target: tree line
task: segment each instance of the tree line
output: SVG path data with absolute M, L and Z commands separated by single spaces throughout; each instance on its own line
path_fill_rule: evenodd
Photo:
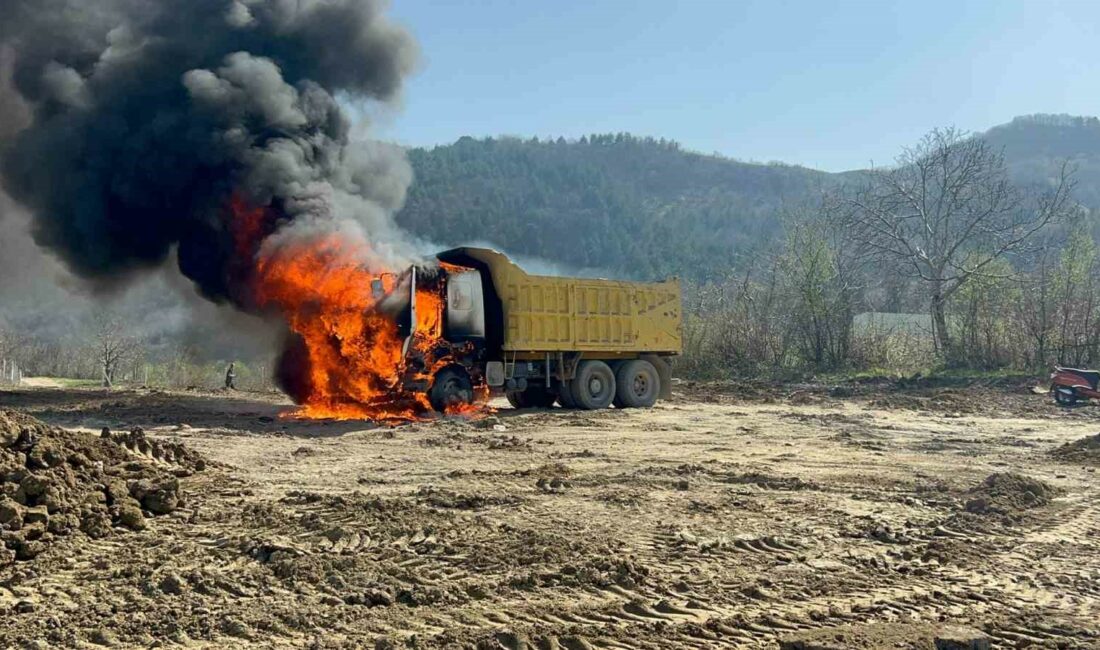
M 902 154 L 893 166 L 834 175 L 786 165 L 761 165 L 685 152 L 675 142 L 620 134 L 586 136 L 579 140 L 464 139 L 450 146 L 409 152 L 418 177 L 399 221 L 411 231 L 441 247 L 485 242 L 514 255 L 550 261 L 563 273 L 585 273 L 632 279 L 680 276 L 685 284 L 685 353 L 678 370 L 688 376 L 723 377 L 794 372 L 917 371 L 934 367 L 1035 370 L 1053 363 L 1100 366 L 1100 214 L 1081 203 L 1075 165 L 1045 161 L 1043 175 L 1021 180 L 997 142 L 948 129 L 934 131 Z M 75 377 L 102 384 L 127 383 L 176 387 L 220 387 L 228 361 L 237 360 L 238 382 L 243 388 L 268 388 L 272 346 L 256 335 L 255 322 L 239 328 L 179 302 L 166 287 L 155 283 L 111 305 L 87 298 L 33 296 L 0 304 L 0 369 L 8 377 L 13 366 L 24 375 Z
M 223 386 L 226 369 L 230 361 L 236 361 L 236 386 L 247 390 L 274 390 L 271 375 L 275 355 L 257 354 L 253 351 L 242 352 L 242 357 L 215 358 L 201 344 L 178 337 L 163 337 L 134 325 L 131 314 L 106 307 L 96 311 L 63 335 L 44 334 L 0 318 L 0 385 L 17 383 L 24 377 L 64 378 L 85 385 L 110 388 L 118 385 L 189 389 L 215 389 Z
M 1044 183 L 1024 185 L 1011 181 L 1003 153 L 985 140 L 940 128 L 903 153 L 894 167 L 868 170 L 784 215 L 785 233 L 779 244 L 758 252 L 725 279 L 694 284 L 688 294 L 685 372 L 711 376 L 791 370 L 822 371 L 880 370 L 909 371 L 945 368 L 1034 370 L 1051 364 L 1100 365 L 1100 262 L 1096 214 L 1074 202 L 1074 169 L 1065 161 Z M 858 320 L 858 313 L 903 311 L 905 318 Z

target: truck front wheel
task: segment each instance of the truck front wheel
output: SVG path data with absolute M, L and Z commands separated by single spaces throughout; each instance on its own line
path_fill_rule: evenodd
M 607 408 L 611 405 L 616 393 L 616 382 L 614 374 L 606 363 L 596 360 L 582 361 L 577 370 L 576 376 L 571 383 L 572 400 L 578 409 L 595 410 Z
M 435 377 L 431 388 L 428 394 L 430 404 L 435 411 L 442 413 L 450 406 L 458 404 L 468 404 L 473 403 L 474 399 L 473 385 L 468 374 L 464 369 L 457 367 L 448 367 L 438 372 Z
M 632 360 L 619 367 L 617 375 L 617 388 L 615 400 L 616 406 L 620 408 L 646 408 L 651 407 L 656 403 L 661 389 L 659 375 L 654 365 L 644 360 Z

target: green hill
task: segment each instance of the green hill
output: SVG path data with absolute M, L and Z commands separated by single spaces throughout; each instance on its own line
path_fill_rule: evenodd
M 1038 114 L 1015 118 L 1009 123 L 992 128 L 983 135 L 990 143 L 1004 151 L 1010 173 L 1015 180 L 1022 183 L 1044 183 L 1057 174 L 1062 161 L 1067 159 L 1075 168 L 1077 185 L 1074 195 L 1079 202 L 1093 209 L 1100 208 L 1100 118 Z
M 859 172 L 833 174 L 785 164 L 756 164 L 686 151 L 675 142 L 622 134 L 585 136 L 580 141 L 465 137 L 450 145 L 408 152 L 417 176 L 398 221 L 412 232 L 441 246 L 488 242 L 517 257 L 532 257 L 557 264 L 563 272 L 603 272 L 623 277 L 644 278 L 672 275 L 700 279 L 724 272 L 740 253 L 771 244 L 780 233 L 783 208 L 799 204 L 822 190 L 853 179 Z M 980 135 L 1004 151 L 1011 176 L 1021 184 L 1048 183 L 1063 159 L 1069 159 L 1077 168 L 1076 200 L 1095 210 L 1100 208 L 1100 120 L 1094 117 L 1038 115 L 1017 118 Z
M 730 257 L 774 238 L 780 229 L 777 214 L 786 202 L 796 202 L 831 182 L 831 175 L 795 166 L 750 164 L 684 151 L 674 142 L 619 134 L 591 136 L 577 141 L 544 141 L 510 138 L 462 139 L 451 145 L 409 151 L 417 177 L 398 221 L 412 232 L 444 246 L 486 241 L 516 256 L 539 257 L 571 271 L 598 270 L 639 278 L 676 274 L 701 278 L 717 268 L 727 268 Z

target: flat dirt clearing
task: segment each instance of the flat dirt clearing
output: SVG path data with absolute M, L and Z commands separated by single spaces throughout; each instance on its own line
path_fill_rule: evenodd
M 279 420 L 281 401 L 261 396 L 36 388 L 0 392 L 0 404 L 70 429 L 143 429 L 150 438 L 177 441 L 205 455 L 211 466 L 180 481 L 187 505 L 135 532 L 120 529 L 100 540 L 70 534 L 34 560 L 0 567 L 0 646 L 38 640 L 55 645 L 167 645 L 300 647 L 657 648 L 773 647 L 802 631 L 832 627 L 826 647 L 930 647 L 942 624 L 968 625 L 990 635 L 995 647 L 1100 647 L 1100 487 L 1093 456 L 1060 463 L 1049 453 L 1062 444 L 1100 433 L 1100 407 L 1061 410 L 1020 388 L 896 391 L 877 388 L 833 398 L 827 390 L 785 391 L 774 400 L 686 385 L 676 399 L 653 410 L 588 412 L 502 410 L 483 421 L 443 420 L 395 427 Z M 971 491 L 993 473 L 1018 473 L 1045 483 L 1040 493 L 1003 481 L 995 491 Z

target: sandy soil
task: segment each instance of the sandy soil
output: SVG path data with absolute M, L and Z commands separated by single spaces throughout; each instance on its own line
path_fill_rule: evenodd
M 1095 462 L 1051 456 L 1056 447 L 1100 432 L 1100 406 L 1061 410 L 1018 387 L 942 390 L 791 388 L 750 392 L 691 385 L 666 405 L 647 411 L 501 411 L 480 421 L 450 419 L 398 426 L 279 419 L 285 403 L 275 396 L 33 388 L 0 392 L 0 404 L 77 431 L 142 427 L 150 438 L 183 443 L 209 460 L 207 469 L 179 479 L 187 504 L 135 531 L 121 529 L 100 540 L 72 534 L 33 560 L 0 567 L 0 646 L 34 647 L 187 645 L 197 647 L 719 648 L 724 647 L 865 647 L 928 648 L 953 625 L 974 628 L 999 647 L 1100 647 L 1100 487 Z
M 39 377 L 26 377 L 21 380 L 21 386 L 36 388 L 61 388 L 64 386 L 63 382 L 55 378 Z

